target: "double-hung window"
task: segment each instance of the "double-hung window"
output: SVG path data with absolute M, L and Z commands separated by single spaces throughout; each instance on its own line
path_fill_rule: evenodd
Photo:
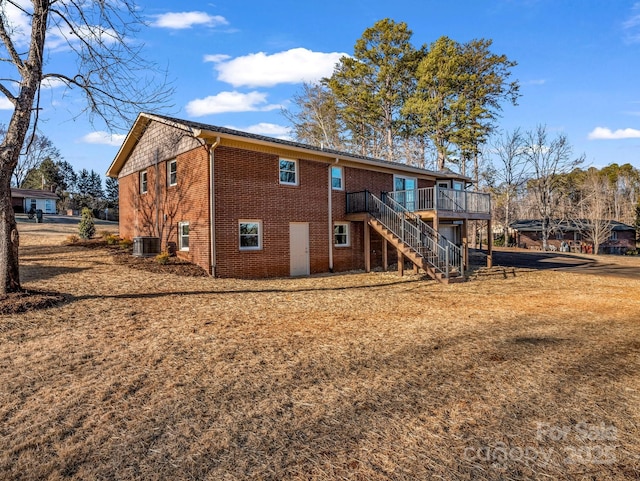
M 148 188 L 147 181 L 147 170 L 144 170 L 140 172 L 140 194 L 147 193 Z
M 189 251 L 189 222 L 180 222 L 178 225 L 178 245 L 180 251 Z
M 279 180 L 280 184 L 289 185 L 298 185 L 298 164 L 297 160 L 281 159 L 279 161 Z
M 344 190 L 344 172 L 342 167 L 338 166 L 331 166 L 331 174 L 332 190 Z
M 336 247 L 347 247 L 350 245 L 349 226 L 349 222 L 338 222 L 334 224 L 334 243 Z
M 174 159 L 167 162 L 167 181 L 169 186 L 173 186 L 177 184 L 177 163 L 176 159 Z
M 260 250 L 262 247 L 262 225 L 261 221 L 255 220 L 239 220 L 239 250 Z

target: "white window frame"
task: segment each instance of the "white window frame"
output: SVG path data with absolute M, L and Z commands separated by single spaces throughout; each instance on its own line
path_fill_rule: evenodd
M 333 231 L 334 238 L 334 247 L 350 247 L 350 222 L 334 222 L 334 233 Z M 337 236 L 345 236 L 345 243 L 338 243 Z M 335 230 L 340 227 L 344 227 L 344 232 L 339 233 Z
M 238 221 L 238 245 L 240 251 L 253 251 L 262 250 L 262 220 L 257 220 L 243 219 Z M 258 232 L 256 234 L 258 242 L 257 246 L 242 246 L 242 240 L 243 236 L 247 236 L 249 235 L 254 236 L 254 234 L 242 234 L 242 224 L 256 224 Z
M 280 158 L 278 162 L 278 169 L 279 183 L 282 185 L 286 185 L 295 186 L 299 185 L 299 167 L 298 160 L 284 158 Z M 291 171 L 294 175 L 294 182 L 283 181 L 282 176 L 283 173 L 291 173 Z M 289 162 L 293 163 L 294 167 L 294 171 L 288 170 L 282 170 L 282 162 Z
M 459 181 L 454 181 L 453 180 L 452 185 L 453 190 L 460 191 L 465 191 L 463 182 Z
M 140 194 L 144 194 L 148 192 L 148 173 L 146 169 L 141 171 L 140 171 L 139 175 L 140 189 Z
M 337 190 L 341 191 L 344 190 L 344 168 L 341 166 L 331 166 L 331 176 L 332 190 Z M 339 186 L 335 186 L 334 183 L 334 179 L 338 179 L 339 181 Z M 334 176 L 334 169 L 335 169 L 335 171 L 339 172 L 339 177 Z
M 178 222 L 178 247 L 180 251 L 189 251 L 189 239 L 190 235 L 189 222 Z M 185 235 L 183 231 L 184 226 L 187 228 L 187 234 Z M 186 246 L 184 245 L 184 241 L 185 237 L 187 239 Z
M 450 189 L 451 187 L 450 182 L 448 181 L 439 180 L 438 182 L 437 180 L 437 187 L 439 188 L 443 188 Z
M 177 185 L 177 161 L 176 159 L 172 159 L 167 162 L 167 182 L 168 186 L 173 186 Z M 175 176 L 174 182 L 171 182 L 172 169 L 171 166 L 173 165 L 175 166 L 175 170 L 173 172 L 174 178 Z

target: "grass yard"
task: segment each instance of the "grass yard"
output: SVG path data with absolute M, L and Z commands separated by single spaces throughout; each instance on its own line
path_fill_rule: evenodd
M 137 270 L 118 264 L 106 250 L 61 246 L 64 231 L 32 224 L 21 226 L 23 285 L 29 289 L 64 293 L 68 302 L 47 309 L 0 316 L 0 479 L 211 480 L 428 480 L 587 480 L 640 478 L 640 280 L 575 272 L 522 270 L 513 275 L 444 286 L 431 281 L 380 273 L 253 281 L 188 277 Z M 640 259 L 619 259 L 628 267 L 640 267 Z

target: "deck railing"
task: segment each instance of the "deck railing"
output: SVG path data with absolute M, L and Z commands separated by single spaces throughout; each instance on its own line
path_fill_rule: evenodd
M 490 214 L 491 210 L 490 198 L 489 194 L 470 191 L 458 190 L 439 187 L 428 187 L 419 189 L 395 191 L 389 193 L 387 195 L 410 211 L 440 210 L 445 211 L 463 213 L 471 213 Z
M 403 206 L 390 197 L 385 195 L 382 200 L 367 191 L 347 193 L 347 213 L 368 212 L 404 243 L 417 253 L 435 270 L 442 273 L 445 277 L 449 277 L 452 272 L 463 273 L 463 261 L 462 250 Z

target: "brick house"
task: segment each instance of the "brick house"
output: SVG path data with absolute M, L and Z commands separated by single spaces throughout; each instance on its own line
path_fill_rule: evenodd
M 552 250 L 572 252 L 593 253 L 593 243 L 589 241 L 588 236 L 584 231 L 588 226 L 588 221 L 579 222 L 567 220 L 552 222 L 553 228 L 548 243 Z M 628 251 L 636 249 L 636 228 L 617 221 L 611 221 L 611 232 L 608 239 L 599 246 L 600 254 L 624 254 Z M 515 231 L 517 246 L 522 248 L 535 249 L 541 249 L 543 244 L 541 220 L 517 220 L 509 226 Z
M 433 277 L 446 281 L 462 275 L 467 257 L 466 241 L 467 221 L 474 219 L 490 220 L 489 195 L 467 191 L 470 179 L 451 172 L 435 172 L 399 163 L 389 162 L 195 122 L 141 113 L 107 172 L 108 176 L 118 178 L 120 189 L 120 236 L 125 237 L 153 236 L 160 239 L 161 248 L 175 251 L 177 255 L 201 266 L 214 276 L 245 278 L 279 277 L 386 267 L 396 261 L 401 271 L 407 260 Z

